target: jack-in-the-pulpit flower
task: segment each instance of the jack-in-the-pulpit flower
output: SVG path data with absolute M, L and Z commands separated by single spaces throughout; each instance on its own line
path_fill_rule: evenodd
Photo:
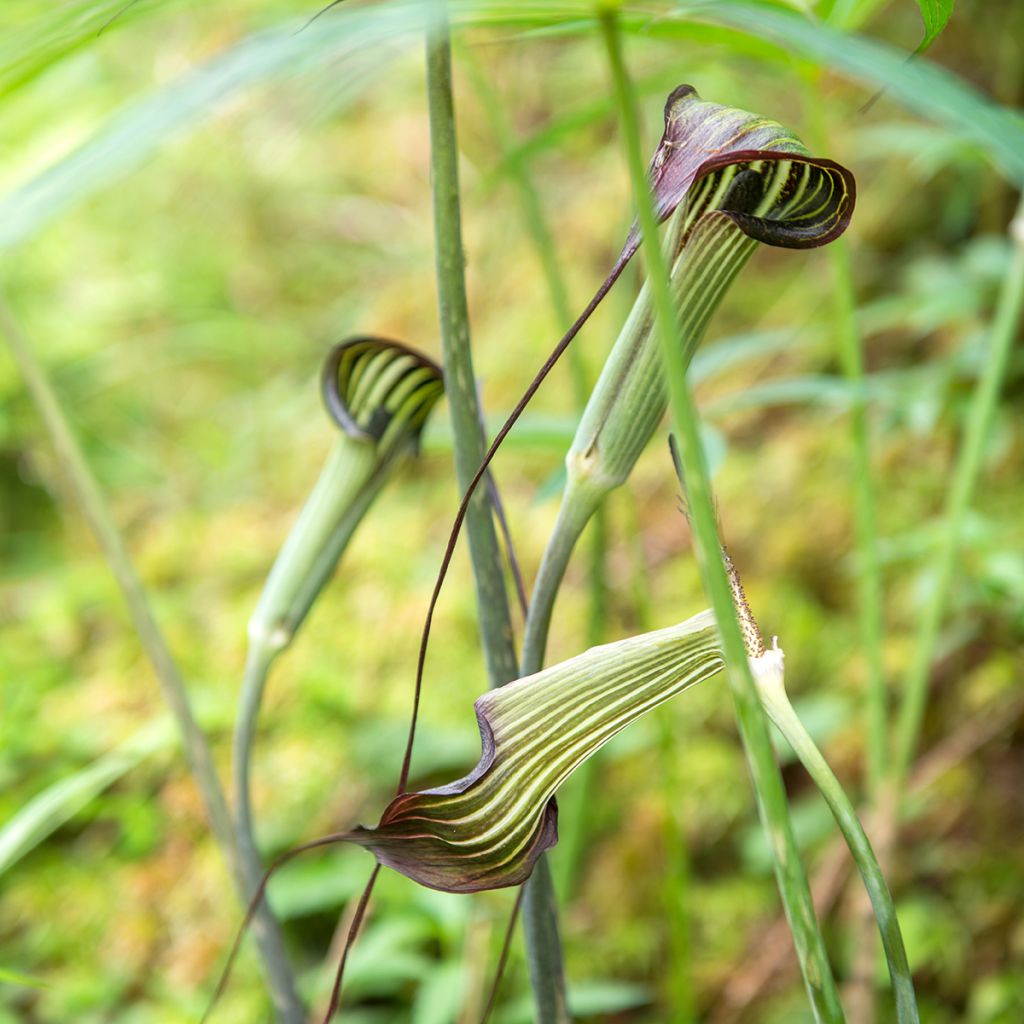
M 779 124 L 741 110 L 703 101 L 691 86 L 681 85 L 670 95 L 665 108 L 665 130 L 648 172 L 657 214 L 671 219 L 665 240 L 687 362 L 692 357 L 721 298 L 758 244 L 800 249 L 823 245 L 839 236 L 847 227 L 855 202 L 855 184 L 850 172 L 832 161 L 811 156 L 799 140 Z M 535 671 L 541 665 L 555 593 L 578 537 L 600 503 L 626 479 L 665 414 L 667 395 L 648 284 L 644 286 L 616 342 L 586 407 L 566 459 L 567 479 L 557 525 L 550 539 L 531 600 L 532 613 L 525 644 L 525 671 Z M 635 226 L 619 259 L 628 258 L 640 244 Z

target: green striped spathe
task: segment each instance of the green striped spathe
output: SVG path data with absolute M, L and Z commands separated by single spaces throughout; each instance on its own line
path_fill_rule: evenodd
M 572 659 L 492 691 L 477 700 L 475 708 L 482 739 L 482 755 L 475 769 L 462 779 L 437 789 L 399 795 L 389 804 L 376 829 L 356 829 L 345 837 L 370 849 L 379 861 L 426 886 L 452 892 L 470 892 L 519 884 L 528 877 L 539 854 L 557 841 L 557 812 L 552 796 L 573 771 L 623 728 L 683 690 L 717 673 L 722 663 L 712 615 L 706 611 L 677 626 L 597 647 Z

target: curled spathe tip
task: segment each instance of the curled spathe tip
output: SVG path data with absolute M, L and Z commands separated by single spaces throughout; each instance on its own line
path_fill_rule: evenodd
M 670 93 L 664 106 L 664 132 L 649 165 L 648 177 L 658 221 L 668 219 L 682 203 L 695 206 L 713 190 L 697 188 L 701 183 L 726 171 L 745 177 L 748 187 L 736 193 L 733 205 L 717 204 L 749 237 L 769 245 L 787 248 L 811 248 L 825 245 L 841 235 L 849 225 L 856 202 L 856 184 L 852 172 L 833 160 L 811 155 L 800 139 L 779 123 L 741 109 L 702 100 L 693 85 L 681 84 Z M 619 260 L 631 258 L 640 245 L 640 231 L 634 222 Z M 770 203 L 761 203 L 773 184 L 779 186 Z
M 373 335 L 361 335 L 349 338 L 333 346 L 325 360 L 321 375 L 321 394 L 330 418 L 350 437 L 380 445 L 392 434 L 413 435 L 417 439 L 430 413 L 444 392 L 443 374 L 440 366 L 426 355 L 398 341 Z

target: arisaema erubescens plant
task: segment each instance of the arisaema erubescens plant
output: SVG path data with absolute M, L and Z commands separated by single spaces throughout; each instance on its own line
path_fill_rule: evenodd
M 353 843 L 371 850 L 377 861 L 424 885 L 452 893 L 466 893 L 527 883 L 544 852 L 557 841 L 556 790 L 576 768 L 627 725 L 689 686 L 715 675 L 724 663 L 718 628 L 710 611 L 674 627 L 601 646 L 546 670 L 540 667 L 553 603 L 573 546 L 588 519 L 612 489 L 623 483 L 664 416 L 669 392 L 655 332 L 658 289 L 656 279 L 644 287 L 596 385 L 567 457 L 568 479 L 561 512 L 540 571 L 528 615 L 519 680 L 496 689 L 475 702 L 483 752 L 471 773 L 443 787 L 406 793 L 412 731 L 397 794 L 373 828 L 360 827 L 318 839 L 284 855 L 334 842 Z M 753 114 L 702 101 L 691 86 L 680 86 L 665 104 L 665 131 L 646 176 L 651 204 L 647 229 L 657 220 L 670 220 L 662 250 L 669 273 L 667 294 L 678 322 L 679 360 L 685 369 L 721 297 L 759 242 L 796 249 L 826 244 L 844 231 L 854 207 L 854 185 L 851 173 L 832 161 L 814 157 L 784 128 Z M 843 828 L 872 895 L 893 977 L 900 1022 L 917 1020 L 907 962 L 888 891 L 849 803 L 783 696 L 780 650 L 766 651 L 730 562 L 735 608 L 745 623 L 746 649 L 764 706 L 810 770 Z M 787 838 L 777 852 L 781 892 L 790 915 L 812 1005 L 818 1020 L 843 1019 L 784 808 L 768 806 L 765 820 Z M 538 986 L 538 1020 L 565 1020 L 568 1014 L 558 972 L 548 972 L 549 992 Z M 613 271 L 588 309 L 592 309 L 640 246 L 641 230 L 634 226 Z M 352 406 L 387 386 L 353 372 L 347 379 Z M 273 615 L 257 612 L 257 637 L 272 635 Z M 375 870 L 360 903 L 350 937 L 354 937 L 377 875 Z M 487 455 L 464 496 L 460 517 L 491 456 Z M 461 520 L 455 525 L 444 564 L 446 568 Z M 338 1003 L 340 968 L 328 1016 Z

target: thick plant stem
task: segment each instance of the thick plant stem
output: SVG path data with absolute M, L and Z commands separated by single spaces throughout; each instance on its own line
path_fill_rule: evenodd
M 893 900 L 874 852 L 852 804 L 833 772 L 792 708 L 784 687 L 781 650 L 774 649 L 754 660 L 753 665 L 762 703 L 770 718 L 789 743 L 826 801 L 846 841 L 862 879 L 873 909 L 888 964 L 900 1024 L 918 1024 L 919 1020 L 912 978 Z
M 244 668 L 239 703 L 236 715 L 232 757 L 232 767 L 235 803 L 235 824 L 238 844 L 243 856 L 262 869 L 263 861 L 258 851 L 252 811 L 250 774 L 252 750 L 255 738 L 258 715 L 270 668 L 276 656 L 276 651 L 250 647 Z
M 471 351 L 465 284 L 454 111 L 451 83 L 450 47 L 444 2 L 435 0 L 427 47 L 427 92 L 429 109 L 437 281 L 445 382 L 452 426 L 455 468 L 460 491 L 465 489 L 482 459 L 484 448 Z M 470 504 L 466 520 L 476 588 L 482 638 L 491 686 L 501 685 L 519 676 L 499 544 L 492 518 L 492 508 L 485 488 L 478 490 Z
M 427 77 L 438 291 L 446 389 L 452 422 L 456 473 L 460 492 L 464 493 L 481 462 L 484 448 L 472 361 L 464 273 L 454 108 L 451 81 L 451 54 L 445 2 L 436 0 L 427 36 Z M 491 684 L 497 687 L 519 676 L 500 552 L 486 491 L 479 490 L 470 504 L 466 519 L 476 587 L 481 631 Z M 541 858 L 525 888 L 522 914 L 539 1024 L 562 1024 L 569 1019 L 565 989 L 554 890 L 545 859 Z
M 205 736 L 194 718 L 183 679 L 153 613 L 126 546 L 47 375 L 4 301 L 0 298 L 0 328 L 6 336 L 12 356 L 39 411 L 85 515 L 121 591 L 144 652 L 152 666 L 163 695 L 175 719 L 181 739 L 185 759 L 199 789 L 212 832 L 226 860 L 241 902 L 248 903 L 263 873 L 258 861 L 254 863 L 236 843 L 230 813 Z M 296 991 L 278 925 L 264 900 L 254 918 L 253 927 L 268 988 L 279 1019 L 290 1024 L 302 1024 L 304 1012 Z
M 537 1024 L 566 1024 L 572 1019 L 567 1000 L 557 901 L 549 860 L 545 855 L 537 861 L 529 880 L 524 884 L 521 913 L 526 941 L 529 974 L 534 994 Z
M 980 471 L 990 427 L 1003 384 L 1024 302 L 1024 200 L 1022 196 L 1010 228 L 1013 250 L 1010 264 L 1001 288 L 982 372 L 974 391 L 945 509 L 945 527 L 939 548 L 934 558 L 928 599 L 920 616 L 916 644 L 904 687 L 897 728 L 892 780 L 897 805 L 918 744 L 932 663 L 948 601 L 966 516 Z
M 844 1017 L 791 824 L 786 795 L 749 665 L 722 556 L 707 467 L 696 412 L 685 376 L 684 351 L 669 281 L 667 264 L 659 244 L 656 221 L 643 160 L 633 91 L 624 64 L 615 12 L 603 10 L 599 18 L 618 106 L 661 342 L 673 421 L 678 434 L 697 553 L 705 590 L 714 610 L 726 660 L 728 682 L 734 698 L 739 727 L 755 789 L 760 817 L 769 837 L 777 879 L 813 1012 L 817 1021 L 840 1022 Z

